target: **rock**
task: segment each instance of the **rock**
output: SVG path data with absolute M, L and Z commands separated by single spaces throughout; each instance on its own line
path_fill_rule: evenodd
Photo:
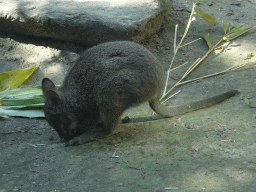
M 2 0 L 0 4 L 0 31 L 5 33 L 30 35 L 38 37 L 47 37 L 84 44 L 89 46 L 112 40 L 129 40 L 142 41 L 156 33 L 165 22 L 171 6 L 171 0 L 104 0 L 50 0 L 35 0 L 31 1 L 25 0 Z

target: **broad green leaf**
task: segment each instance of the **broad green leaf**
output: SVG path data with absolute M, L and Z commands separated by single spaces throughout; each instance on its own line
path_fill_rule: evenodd
M 5 90 L 9 88 L 10 90 L 18 87 L 25 81 L 33 74 L 33 72 L 37 70 L 37 67 L 33 66 L 25 69 L 18 69 L 6 72 L 0 74 L 0 91 L 1 91 Z
M 212 44 L 210 39 L 208 35 L 203 35 L 205 41 L 206 41 L 209 48 L 210 50 L 212 48 Z
M 194 14 L 196 14 L 200 16 L 206 20 L 206 21 L 215 26 L 217 24 L 215 22 L 216 18 L 208 14 L 204 13 L 201 12 L 196 9 L 194 10 Z
M 27 96 L 23 98 L 6 98 L 0 99 L 0 102 L 2 106 L 25 106 L 33 104 L 44 103 L 44 99 L 42 95 L 36 95 L 32 96 Z
M 11 109 L 14 110 L 16 109 L 19 110 L 23 109 L 21 110 L 26 109 L 43 109 L 44 105 L 44 103 L 40 103 L 36 104 L 25 105 L 13 106 L 1 106 L 7 110 Z
M 0 117 L 5 115 L 4 114 L 11 116 L 23 116 L 32 118 L 39 117 L 44 117 L 43 109 L 44 103 L 41 86 L 36 86 L 27 88 L 20 89 L 6 90 L 2 92 L 0 92 L 0 108 L 2 112 L 2 115 L 0 113 Z
M 3 98 L 1 99 L 6 99 L 21 98 L 28 97 L 36 95 L 42 95 L 42 91 L 41 86 L 34 86 L 32 87 L 23 88 L 21 89 L 19 88 L 11 90 L 7 90 L 0 92 L 0 99 Z
M 8 110 L 2 109 L 4 113 L 5 114 L 9 116 L 19 116 L 32 118 L 41 117 L 45 117 L 44 114 L 43 110 Z

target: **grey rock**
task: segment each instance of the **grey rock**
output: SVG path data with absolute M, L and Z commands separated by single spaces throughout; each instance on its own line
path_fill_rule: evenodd
M 0 3 L 0 32 L 15 34 L 21 34 L 30 35 L 38 37 L 47 37 L 84 44 L 89 45 L 93 45 L 108 41 L 119 40 L 129 40 L 142 41 L 157 32 L 167 19 L 166 19 L 170 9 L 172 0 L 100 0 L 33 0 L 35 1 L 19 0 L 12 1 L 8 0 L 2 0 Z

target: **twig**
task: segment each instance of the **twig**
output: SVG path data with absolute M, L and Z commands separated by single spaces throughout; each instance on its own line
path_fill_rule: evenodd
M 223 41 L 223 37 L 218 43 L 209 50 L 207 52 L 204 56 L 204 57 L 200 59 L 200 58 L 195 61 L 189 68 L 185 73 L 183 76 L 171 89 L 163 96 L 162 97 L 159 101 L 160 101 L 168 95 L 178 84 L 192 72 L 198 65 L 202 63 L 202 62 L 215 48 L 216 47 Z
M 181 92 L 180 89 L 179 91 L 172 95 L 168 97 L 168 98 L 161 102 L 161 104 L 165 103 L 165 102 L 173 97 Z
M 118 149 L 116 149 L 112 156 L 112 158 L 118 158 L 120 157 L 116 155 L 116 153 Z
M 197 41 L 202 39 L 203 38 L 199 38 L 186 44 L 179 47 L 180 48 L 184 47 Z
M 177 68 L 169 69 L 170 73 L 171 72 L 189 63 L 187 62 L 183 63 L 182 65 L 175 67 Z
M 138 168 L 130 166 L 127 164 L 127 165 L 129 168 L 139 170 L 143 180 L 144 178 L 145 180 L 145 174 L 142 172 L 142 168 Z
M 190 67 L 185 73 L 181 79 L 170 89 L 169 90 L 166 94 L 165 92 L 165 95 L 159 99 L 159 101 L 163 101 L 161 100 L 166 97 L 177 85 L 179 83 L 190 73 L 188 72 L 191 68 L 192 67 L 197 64 L 195 63 L 201 59 L 199 57 Z
M 164 97 L 165 93 L 166 94 L 168 83 L 169 78 L 170 70 L 174 61 L 176 54 L 178 50 L 178 48 L 176 47 L 178 28 L 178 24 L 176 24 L 175 27 L 174 42 L 174 53 L 169 69 L 167 71 L 166 79 L 163 93 L 162 97 Z
M 231 71 L 239 69 L 243 67 L 246 67 L 253 64 L 251 63 L 249 64 L 243 64 L 238 66 L 234 66 L 220 72 L 215 73 L 208 75 L 197 78 L 190 80 L 189 80 L 175 84 L 175 87 L 181 85 L 196 81 L 201 80 L 205 78 L 207 78 L 215 76 Z M 255 64 L 256 64 L 256 63 L 252 63 Z
M 185 30 L 181 40 L 178 45 L 177 47 L 176 45 L 177 37 L 178 25 L 175 26 L 175 30 L 174 45 L 174 55 L 171 62 L 169 69 L 171 69 L 173 63 L 176 55 L 179 49 L 180 47 L 181 49 L 181 45 L 183 41 L 186 36 L 192 21 L 193 21 L 193 18 L 192 17 L 194 13 L 194 10 L 196 5 L 197 4 L 193 3 L 192 11 L 191 12 L 188 23 Z M 167 89 L 169 76 L 170 70 L 168 70 L 167 73 L 166 79 L 165 86 L 162 97 L 160 100 L 161 102 L 162 98 L 163 98 L 167 95 L 166 91 Z M 168 92 L 170 92 L 169 90 Z

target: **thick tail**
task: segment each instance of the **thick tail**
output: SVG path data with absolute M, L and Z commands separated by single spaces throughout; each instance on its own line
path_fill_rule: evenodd
M 202 100 L 190 103 L 183 105 L 172 107 L 165 106 L 158 102 L 153 101 L 149 103 L 151 108 L 158 114 L 165 117 L 171 117 L 175 116 L 189 112 L 197 110 L 201 108 L 209 107 L 210 106 L 218 103 L 231 97 L 235 95 L 240 92 L 237 90 L 233 90 L 222 94 L 212 97 Z

